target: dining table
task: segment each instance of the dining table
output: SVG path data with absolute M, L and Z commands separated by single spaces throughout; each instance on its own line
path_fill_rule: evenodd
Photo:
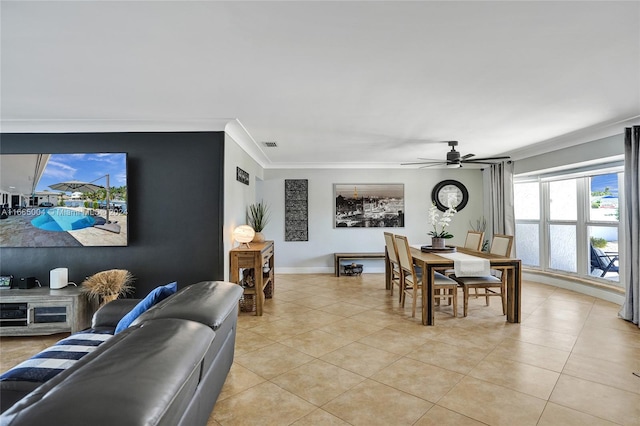
M 506 321 L 510 323 L 521 323 L 521 308 L 522 274 L 521 259 L 501 256 L 484 252 L 480 252 L 460 247 L 454 247 L 457 252 L 490 260 L 490 269 L 502 271 L 506 280 Z M 435 326 L 434 295 L 433 283 L 435 278 L 435 272 L 454 268 L 454 260 L 439 255 L 433 251 L 423 252 L 419 246 L 410 246 L 414 264 L 422 269 L 422 325 Z M 389 289 L 391 285 L 390 278 L 390 264 L 387 256 L 385 264 L 385 272 L 386 288 Z

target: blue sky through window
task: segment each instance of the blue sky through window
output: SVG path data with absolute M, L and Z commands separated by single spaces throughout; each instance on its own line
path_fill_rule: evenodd
M 618 175 L 615 173 L 611 174 L 599 175 L 591 177 L 591 192 L 598 191 L 604 191 L 608 187 L 612 195 L 618 197 Z

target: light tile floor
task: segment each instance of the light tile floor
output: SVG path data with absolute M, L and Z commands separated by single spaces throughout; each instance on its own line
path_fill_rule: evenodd
M 531 282 L 523 283 L 522 324 L 507 324 L 496 299 L 486 308 L 483 299 L 471 299 L 468 318 L 452 318 L 450 305 L 437 308 L 435 327 L 422 326 L 419 318 L 411 318 L 411 307 L 400 308 L 396 292 L 392 298 L 384 286 L 384 275 L 376 274 L 339 278 L 326 274 L 307 275 L 277 275 L 274 298 L 266 300 L 262 318 L 250 313 L 239 314 L 235 361 L 207 425 L 517 425 L 640 425 L 640 379 L 631 373 L 640 371 L 640 328 L 617 318 L 618 305 L 573 292 Z M 3 371 L 58 340 L 61 336 L 0 338 L 0 367 Z
M 395 291 L 393 299 L 384 287 L 384 275 L 368 273 L 358 277 L 338 277 L 318 273 L 314 275 L 278 275 L 273 299 L 266 299 L 263 317 L 241 312 L 238 325 L 235 362 L 209 421 L 209 426 L 252 425 L 566 425 L 640 425 L 640 379 L 631 373 L 640 370 L 640 328 L 617 317 L 619 306 L 593 297 L 531 282 L 524 282 L 522 305 L 523 320 L 521 324 L 506 324 L 497 299 L 487 308 L 483 299 L 471 299 L 468 318 L 452 318 L 450 305 L 437 308 L 435 328 L 422 326 L 419 318 L 411 318 L 411 307 L 400 308 Z

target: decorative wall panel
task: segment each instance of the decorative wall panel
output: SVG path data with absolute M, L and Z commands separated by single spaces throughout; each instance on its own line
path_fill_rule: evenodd
M 285 241 L 308 241 L 308 179 L 285 179 Z

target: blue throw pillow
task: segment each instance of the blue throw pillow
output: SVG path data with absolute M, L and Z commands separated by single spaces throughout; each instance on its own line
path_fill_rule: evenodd
M 171 295 L 177 291 L 177 283 L 175 282 L 166 285 L 157 287 L 143 299 L 128 313 L 120 320 L 116 327 L 114 335 L 130 326 L 136 318 L 157 303 Z

